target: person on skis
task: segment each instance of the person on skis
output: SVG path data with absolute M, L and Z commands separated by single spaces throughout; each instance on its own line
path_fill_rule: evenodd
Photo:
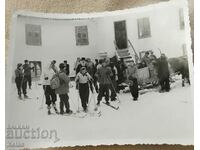
M 117 96 L 117 92 L 116 94 L 117 88 L 117 82 L 118 78 L 117 74 L 117 70 L 113 62 L 110 62 L 110 66 L 111 68 L 112 74 L 109 79 L 110 79 L 110 85 L 111 97 L 111 101 L 115 101 Z
M 22 92 L 24 96 L 24 98 L 28 98 L 26 88 L 27 90 L 27 80 L 28 79 L 24 78 L 23 67 L 21 63 L 19 63 L 18 65 L 17 63 L 17 68 L 15 70 L 15 81 L 18 92 L 19 99 L 22 99 Z
M 138 72 L 137 65 L 133 62 L 131 62 L 128 67 L 127 72 L 127 80 L 129 81 L 130 87 L 129 85 L 130 91 L 134 101 L 137 101 L 138 99 L 139 94 L 138 93 Z
M 29 86 L 29 89 L 31 89 L 32 83 L 31 70 L 35 69 L 33 68 L 35 67 L 31 67 L 28 60 L 24 60 L 24 64 L 25 63 L 23 66 L 24 72 L 24 79 L 25 77 Z
M 69 97 L 68 95 L 69 91 L 69 86 L 70 78 L 66 75 L 65 71 L 65 67 L 64 63 L 60 63 L 62 64 L 59 64 L 60 71 L 55 75 L 58 75 L 60 81 L 60 85 L 59 87 L 55 89 L 55 93 L 59 95 L 60 99 L 60 113 L 62 116 L 65 112 L 64 111 L 64 105 L 66 109 L 66 113 L 68 114 L 70 114 L 73 112 L 70 110 Z
M 50 81 L 52 78 L 56 73 L 53 69 L 52 66 L 53 68 L 53 63 L 49 63 L 51 64 L 48 64 L 46 68 L 44 69 L 43 76 L 43 88 L 46 101 L 47 109 L 48 109 L 48 113 L 50 116 L 51 112 L 51 103 L 56 113 L 58 113 L 56 106 L 56 103 L 57 97 L 55 93 L 55 89 L 52 89 L 50 85 Z
M 78 86 L 79 94 L 81 101 L 81 102 L 84 112 L 87 112 L 88 110 L 87 108 L 89 96 L 90 87 L 91 87 L 91 91 L 93 92 L 92 83 L 92 78 L 88 72 L 86 71 L 86 67 L 82 67 L 80 70 L 80 72 L 76 75 L 75 82 L 76 82 Z
M 97 99 L 98 103 L 97 101 L 97 105 L 100 105 L 100 101 L 101 101 L 103 96 L 105 96 L 106 103 L 107 105 L 111 104 L 109 102 L 109 95 L 110 81 L 110 77 L 112 74 L 111 68 L 108 65 L 107 67 L 107 63 L 106 60 L 103 60 L 102 64 L 102 68 L 101 66 L 97 71 L 96 74 L 95 74 L 98 79 L 99 85 L 99 91 Z

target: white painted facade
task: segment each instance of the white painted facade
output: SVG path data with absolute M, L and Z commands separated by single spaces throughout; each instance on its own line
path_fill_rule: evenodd
M 126 20 L 127 37 L 132 43 L 138 55 L 140 51 L 153 50 L 158 57 L 159 55 L 158 47 L 169 57 L 183 56 L 183 46 L 186 42 L 186 29 L 180 30 L 179 9 L 184 7 L 184 14 L 186 11 L 185 4 L 174 1 L 170 2 L 164 2 L 161 4 L 157 4 L 141 8 L 130 9 L 130 11 L 119 11 L 119 15 L 115 15 L 118 13 L 107 13 L 107 17 L 103 17 L 103 13 L 96 13 L 96 15 L 87 15 L 83 14 L 79 16 L 81 18 L 76 20 L 69 19 L 69 15 L 61 14 L 26 13 L 22 12 L 18 12 L 13 29 L 14 35 L 13 47 L 14 51 L 14 58 L 12 63 L 15 67 L 18 62 L 22 62 L 26 59 L 34 61 L 42 61 L 42 65 L 43 65 L 52 60 L 57 60 L 57 65 L 64 60 L 68 60 L 71 72 L 73 75 L 73 66 L 77 57 L 88 57 L 94 59 L 99 57 L 98 52 L 107 52 L 109 57 L 112 57 L 116 53 L 114 44 L 113 42 L 115 38 L 114 29 L 114 21 Z M 42 46 L 34 46 L 26 45 L 25 38 L 25 24 L 30 24 L 41 25 Z M 137 19 L 144 17 L 148 17 L 150 21 L 151 37 L 143 39 L 138 39 L 138 28 Z M 82 25 L 86 25 L 88 29 L 89 45 L 81 46 L 76 46 L 75 30 L 75 26 L 80 26 Z M 87 20 L 86 16 L 91 18 Z M 73 17 L 77 17 L 76 15 L 72 15 Z

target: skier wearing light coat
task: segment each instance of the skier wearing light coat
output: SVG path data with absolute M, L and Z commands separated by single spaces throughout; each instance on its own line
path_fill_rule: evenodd
M 58 113 L 56 106 L 56 103 L 57 97 L 55 93 L 55 90 L 51 88 L 50 83 L 50 81 L 55 74 L 56 73 L 54 69 L 52 67 L 52 63 L 48 64 L 47 64 L 46 68 L 45 68 L 42 76 L 43 78 L 43 86 L 46 102 L 47 107 L 49 116 L 51 113 L 51 103 L 56 113 Z

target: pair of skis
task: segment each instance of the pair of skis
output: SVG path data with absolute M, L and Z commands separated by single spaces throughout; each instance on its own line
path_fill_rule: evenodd
M 24 101 L 28 99 L 33 99 L 29 97 L 23 97 L 25 98 L 19 97 L 18 98 L 18 99 Z
M 109 103 L 109 104 L 105 102 L 102 103 L 105 104 L 105 105 L 110 107 L 114 109 L 114 110 L 118 110 L 119 108 L 119 106 L 115 106 Z
M 80 118 L 93 117 L 100 117 L 101 115 L 101 111 L 97 111 L 99 112 L 89 112 L 85 113 L 87 112 L 83 112 L 68 114 L 63 114 L 63 116 L 66 116 Z

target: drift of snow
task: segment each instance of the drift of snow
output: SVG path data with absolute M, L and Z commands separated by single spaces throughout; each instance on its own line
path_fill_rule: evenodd
M 147 93 L 140 95 L 139 100 L 136 102 L 132 100 L 130 93 L 122 93 L 118 95 L 121 102 L 115 104 L 120 107 L 119 110 L 115 110 L 101 103 L 100 109 L 102 113 L 101 117 L 93 117 L 77 118 L 68 116 L 54 115 L 47 115 L 47 110 L 44 99 L 44 104 L 41 103 L 44 96 L 42 86 L 39 86 L 37 81 L 33 83 L 32 90 L 28 90 L 28 95 L 33 99 L 28 99 L 24 101 L 17 99 L 17 90 L 13 84 L 10 93 L 7 97 L 6 102 L 6 125 L 22 125 L 20 124 L 28 125 L 32 128 L 39 128 L 49 130 L 56 129 L 59 140 L 55 143 L 50 139 L 28 140 L 24 139 L 20 140 L 25 143 L 25 147 L 32 148 L 60 146 L 63 145 L 67 146 L 94 144 L 92 145 L 105 144 L 136 144 L 141 143 L 150 144 L 161 144 L 165 143 L 170 144 L 193 144 L 193 100 L 191 86 L 187 85 L 184 87 L 181 86 L 181 79 L 177 78 L 171 86 L 172 88 L 170 92 L 160 93 L 158 91 L 150 89 Z M 75 113 L 78 108 L 78 94 L 74 87 L 70 88 L 69 99 L 71 108 Z M 95 101 L 91 98 L 90 109 L 94 108 Z M 57 95 L 57 107 L 59 110 L 59 98 Z M 81 107 L 80 100 L 79 101 L 79 107 Z M 39 108 L 43 105 L 42 109 Z M 53 109 L 50 111 L 54 112 Z M 95 94 L 96 99 L 97 94 Z

